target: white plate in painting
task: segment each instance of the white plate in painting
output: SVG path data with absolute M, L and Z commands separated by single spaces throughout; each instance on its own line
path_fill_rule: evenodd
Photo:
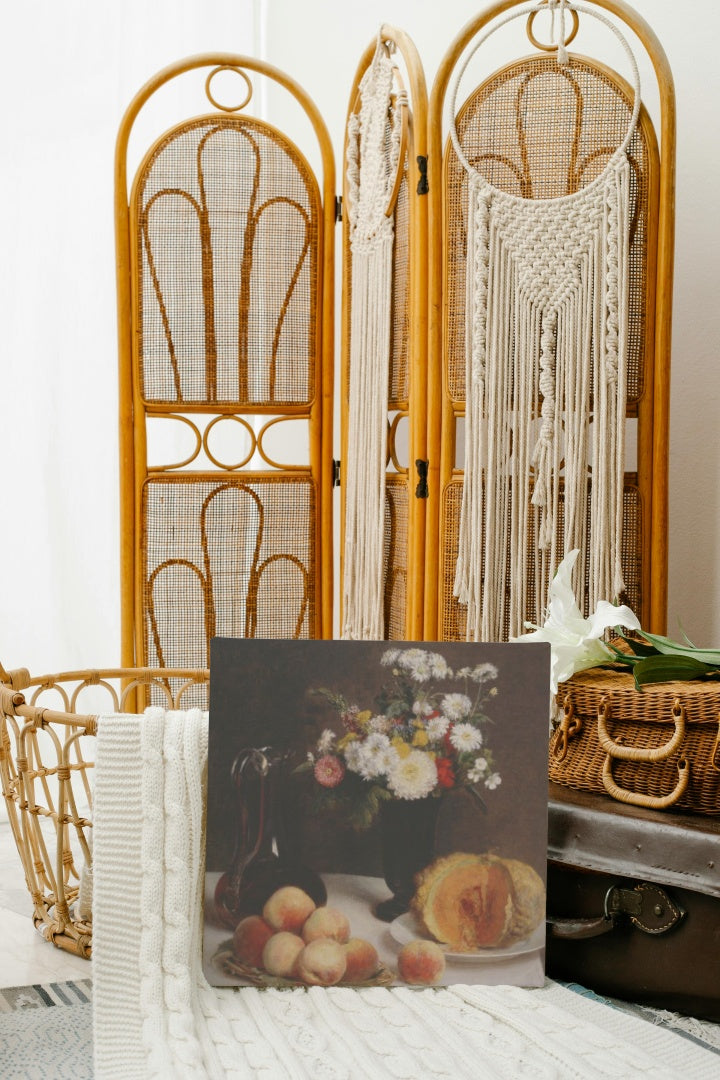
M 529 937 L 502 948 L 486 948 L 471 952 L 460 952 L 450 951 L 447 946 L 441 946 L 448 960 L 477 963 L 501 961 L 533 952 L 545 946 L 545 925 L 544 920 Z M 401 945 L 426 937 L 419 929 L 413 915 L 408 912 L 397 917 L 389 926 L 392 937 Z

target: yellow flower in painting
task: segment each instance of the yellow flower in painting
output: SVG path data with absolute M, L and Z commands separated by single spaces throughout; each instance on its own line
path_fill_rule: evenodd
M 429 740 L 427 732 L 423 729 L 418 729 L 415 733 L 412 740 L 412 745 L 416 747 L 425 747 L 428 743 Z
M 341 750 L 345 749 L 350 743 L 358 738 L 357 733 L 353 732 L 348 732 L 348 733 L 339 740 L 338 739 L 337 748 Z
M 391 740 L 391 744 L 394 748 L 399 758 L 405 758 L 411 753 L 411 746 L 400 737 L 396 737 Z
M 357 715 L 357 720 L 360 725 L 366 728 L 368 724 L 373 715 L 372 710 L 361 710 Z

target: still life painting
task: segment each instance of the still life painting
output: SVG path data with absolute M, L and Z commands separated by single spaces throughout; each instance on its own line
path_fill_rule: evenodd
M 541 985 L 544 977 L 545 875 L 547 840 L 547 741 L 550 653 L 548 644 L 424 643 L 215 639 L 211 647 L 209 751 L 203 967 L 210 984 L 261 987 L 487 984 Z

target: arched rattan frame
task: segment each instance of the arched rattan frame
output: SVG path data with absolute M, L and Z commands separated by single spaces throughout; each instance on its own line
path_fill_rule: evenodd
M 257 591 L 250 597 L 252 582 L 258 587 L 262 574 L 291 573 L 297 566 L 303 599 L 299 615 L 300 625 L 312 607 L 311 636 L 328 637 L 332 635 L 332 420 L 333 398 L 335 168 L 330 140 L 323 118 L 304 90 L 283 72 L 255 58 L 227 53 L 189 56 L 157 73 L 136 95 L 122 119 L 117 138 L 115 162 L 115 204 L 119 364 L 122 661 L 127 666 L 147 663 L 148 642 L 153 640 L 153 614 L 148 605 L 148 585 L 144 578 L 143 491 L 148 479 L 156 479 L 189 464 L 202 448 L 213 465 L 217 464 L 207 443 L 211 426 L 227 416 L 245 424 L 252 444 L 249 458 L 207 474 L 197 473 L 197 480 L 223 484 L 257 501 L 257 484 L 285 479 L 304 484 L 313 499 L 309 565 L 301 565 L 298 556 L 269 548 L 250 560 L 245 633 L 253 633 L 257 625 Z M 314 292 L 315 348 L 307 363 L 314 366 L 311 400 L 301 404 L 252 404 L 209 399 L 156 403 L 144 399 L 138 351 L 138 336 L 140 328 L 137 241 L 136 185 L 128 191 L 128 146 L 135 121 L 143 106 L 165 84 L 189 71 L 210 68 L 205 92 L 217 112 L 186 122 L 187 127 L 206 121 L 223 130 L 239 120 L 227 117 L 248 103 L 229 109 L 216 104 L 208 86 L 214 70 L 227 68 L 240 72 L 252 93 L 247 71 L 265 77 L 286 90 L 306 114 L 318 144 L 322 173 L 321 183 L 309 174 L 318 191 L 317 242 L 314 249 Z M 186 462 L 154 469 L 148 465 L 146 418 L 182 413 L 193 415 L 176 417 L 195 430 L 196 451 Z M 273 424 L 283 419 L 306 419 L 309 430 L 309 466 L 279 466 L 262 446 L 263 435 Z M 299 162 L 303 160 L 293 143 L 266 123 L 242 115 L 242 121 L 261 134 L 275 139 Z M 268 469 L 250 474 L 241 470 L 255 450 Z M 248 415 L 273 414 L 257 436 L 245 419 Z M 182 130 L 178 124 L 151 148 L 137 172 L 138 177 L 161 141 Z M 202 414 L 216 417 L 202 433 L 197 425 Z M 207 593 L 206 568 L 194 566 L 187 571 L 200 573 Z M 208 638 L 214 629 L 212 617 L 206 624 Z M 182 559 L 170 559 L 176 568 Z
M 643 519 L 647 535 L 643 539 L 643 626 L 656 633 L 664 631 L 667 613 L 669 390 L 674 233 L 675 141 L 675 101 L 673 81 L 666 54 L 650 25 L 622 0 L 590 0 L 591 4 L 616 17 L 636 35 L 652 63 L 658 87 L 660 104 L 660 162 L 652 180 L 658 213 L 648 249 L 649 296 L 653 307 L 647 313 L 653 336 L 652 355 L 647 357 L 645 393 L 638 409 L 638 485 L 644 508 Z M 441 515 L 442 492 L 450 481 L 453 469 L 449 430 L 455 419 L 447 398 L 444 365 L 444 300 L 447 270 L 444 246 L 444 177 L 443 117 L 447 93 L 454 69 L 467 46 L 499 16 L 522 4 L 523 0 L 497 0 L 464 26 L 447 50 L 436 75 L 429 100 L 428 173 L 430 182 L 428 424 L 429 485 L 424 630 L 426 640 L 439 637 L 442 581 L 438 577 L 444 526 Z

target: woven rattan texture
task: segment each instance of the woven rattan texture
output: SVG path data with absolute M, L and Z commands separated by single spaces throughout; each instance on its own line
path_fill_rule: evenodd
M 567 67 L 559 67 L 554 56 L 526 58 L 507 68 L 473 92 L 460 111 L 457 121 L 458 136 L 470 162 L 496 187 L 525 198 L 545 199 L 569 194 L 585 186 L 600 173 L 628 130 L 633 102 L 613 80 L 589 62 L 572 57 Z M 447 282 L 445 313 L 447 389 L 453 402 L 465 401 L 465 278 L 467 194 L 466 174 L 453 153 L 449 153 L 446 178 L 447 216 L 446 220 Z M 630 257 L 629 333 L 628 352 L 628 401 L 635 402 L 643 392 L 647 262 L 648 151 L 641 128 L 632 139 L 628 151 L 631 168 L 632 229 Z
M 190 475 L 150 480 L 145 484 L 142 510 L 145 643 L 148 665 L 173 666 L 180 657 L 184 666 L 209 667 L 209 643 L 212 636 L 245 637 L 304 638 L 316 636 L 315 571 L 315 486 L 307 475 L 295 477 L 245 474 L 220 481 Z
M 88 958 L 92 947 L 91 887 L 82 870 L 91 857 L 92 814 L 96 716 L 125 712 L 137 706 L 132 697 L 140 686 L 167 709 L 187 708 L 191 698 L 207 699 L 208 670 L 175 671 L 171 680 L 162 672 L 134 669 L 110 669 L 79 671 L 32 677 L 25 668 L 4 674 L 0 692 L 0 782 L 10 826 L 22 864 L 28 893 L 27 910 L 44 937 L 61 949 Z
M 240 405 L 307 404 L 314 398 L 314 362 L 319 334 L 317 323 L 319 196 L 316 182 L 301 154 L 282 134 L 246 117 L 218 117 L 192 120 L 164 136 L 139 173 L 132 208 L 138 269 L 139 363 L 143 397 L 152 403 L 215 402 Z
M 440 640 L 466 640 L 466 609 L 452 596 L 457 556 L 463 481 L 458 479 L 446 486 L 442 497 L 441 518 L 443 525 L 440 572 L 442 584 L 439 635 Z M 621 599 L 637 612 L 642 610 L 641 564 L 643 544 L 641 495 L 635 485 L 626 483 L 624 494 L 622 551 L 626 590 Z M 534 563 L 528 566 L 528 586 L 525 609 L 528 613 L 528 620 L 540 623 L 544 621 L 544 598 L 539 609 L 534 587 Z M 564 527 L 564 504 L 561 490 L 557 524 L 558 543 L 560 544 Z M 534 507 L 529 507 L 529 528 L 534 530 Z M 586 582 L 584 609 L 588 615 L 587 586 Z
M 613 761 L 612 776 L 619 786 L 637 795 L 658 798 L 668 797 L 678 782 L 678 762 L 684 757 L 689 764 L 690 776 L 687 789 L 674 804 L 675 808 L 720 815 L 720 754 L 717 741 L 720 728 L 720 686 L 715 682 L 675 682 L 646 685 L 641 692 L 636 690 L 631 675 L 604 669 L 594 669 L 579 673 L 559 688 L 558 705 L 572 704 L 572 716 L 581 720 L 581 729 L 567 741 L 567 752 L 563 758 L 557 734 L 551 741 L 549 779 L 566 786 L 605 793 L 601 775 L 607 754 L 598 739 L 598 711 L 603 700 L 609 704 L 610 713 L 606 726 L 613 741 L 623 746 L 649 750 L 664 746 L 672 738 L 675 726 L 672 710 L 678 701 L 687 716 L 685 738 L 677 751 L 664 760 L 653 763 Z
M 389 475 L 386 479 L 385 556 L 385 634 L 389 640 L 404 640 L 406 635 L 406 598 L 408 551 L 408 514 L 409 492 L 407 475 Z

